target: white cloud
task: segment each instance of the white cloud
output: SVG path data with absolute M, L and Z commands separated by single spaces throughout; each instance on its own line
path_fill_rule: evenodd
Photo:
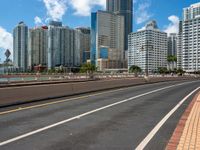
M 34 21 L 36 25 L 40 25 L 43 24 L 42 19 L 40 17 L 36 16 L 34 19 Z
M 66 0 L 43 0 L 44 3 L 47 10 L 47 14 L 49 18 L 54 20 L 57 21 L 62 20 L 62 18 L 65 13 L 67 9 L 67 7 Z
M 148 9 L 151 5 L 149 1 L 146 1 L 146 2 L 139 4 L 137 9 L 135 13 L 136 23 L 139 24 L 143 23 L 149 20 L 153 15 L 149 12 L 148 13 Z
M 95 6 L 99 6 L 105 9 L 106 7 L 106 0 L 69 0 L 69 4 L 72 6 L 75 11 L 75 13 L 73 14 L 80 16 L 89 16 L 91 12 L 93 7 Z
M 179 27 L 179 19 L 180 21 L 179 17 L 178 17 L 174 15 L 170 16 L 169 15 L 168 19 L 170 22 L 170 24 L 169 25 L 165 27 L 164 32 L 169 33 L 167 34 L 174 33 L 178 33 Z
M 7 48 L 8 49 L 10 50 L 12 55 L 11 56 L 10 58 L 12 59 L 13 53 L 13 37 L 11 33 L 7 32 L 4 28 L 0 26 L 0 49 L 3 49 L 5 52 Z M 5 56 L 0 56 L 1 58 Z
M 146 27 L 144 25 L 143 27 L 137 30 L 138 31 L 142 31 L 146 29 Z

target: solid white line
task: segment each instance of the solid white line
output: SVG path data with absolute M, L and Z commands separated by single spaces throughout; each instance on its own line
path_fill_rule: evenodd
M 135 149 L 136 150 L 143 150 L 147 145 L 150 141 L 155 135 L 164 124 L 174 113 L 190 96 L 198 90 L 200 89 L 200 87 L 197 88 L 190 93 L 182 100 L 165 116 L 151 131 L 145 138 Z
M 117 105 L 133 100 L 137 98 L 151 94 L 160 91 L 174 87 L 186 84 L 188 83 L 180 83 L 182 84 L 178 84 L 165 87 L 155 90 L 145 93 L 129 98 L 112 104 L 96 109 L 79 115 L 56 123 L 39 129 L 22 135 L 16 137 L 2 142 L 1 141 L 0 146 L 6 145 L 15 141 L 18 141 L 19 140 L 35 134 L 49 129 L 66 123 L 74 120 L 79 119 L 86 116 L 100 111 Z

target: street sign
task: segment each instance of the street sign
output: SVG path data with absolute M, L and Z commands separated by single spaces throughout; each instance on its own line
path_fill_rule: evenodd
M 11 54 L 10 50 L 8 48 L 5 53 L 6 58 L 9 58 Z

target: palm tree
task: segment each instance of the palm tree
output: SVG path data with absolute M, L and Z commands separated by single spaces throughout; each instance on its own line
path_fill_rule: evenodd
M 90 78 L 93 78 L 93 74 L 96 70 L 96 66 L 90 63 L 85 63 L 87 64 L 83 64 L 80 69 L 81 74 L 82 73 L 86 73 L 87 76 L 88 74 Z
M 158 70 L 159 73 L 163 75 L 168 73 L 168 71 L 166 67 L 159 67 Z
M 138 75 L 138 73 L 142 72 L 142 69 L 138 66 L 134 65 L 130 67 L 129 70 L 130 73 L 134 73 L 136 78 Z
M 180 68 L 177 70 L 177 74 L 180 76 L 182 76 L 185 72 L 186 71 L 182 71 L 184 70 Z

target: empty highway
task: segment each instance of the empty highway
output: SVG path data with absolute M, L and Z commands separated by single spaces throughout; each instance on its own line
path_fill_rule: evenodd
M 200 81 L 172 81 L 168 82 L 165 82 L 153 84 L 142 85 L 96 93 L 88 95 L 78 96 L 74 98 L 65 98 L 55 101 L 49 101 L 19 106 L 11 107 L 4 109 L 0 109 L 0 150 L 127 150 L 140 149 L 161 150 L 165 148 L 181 116 L 194 96 L 200 89 Z

